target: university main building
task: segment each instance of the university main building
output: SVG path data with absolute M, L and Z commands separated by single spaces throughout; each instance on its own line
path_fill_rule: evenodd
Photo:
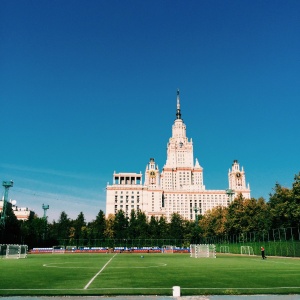
M 126 216 L 130 216 L 131 209 L 140 210 L 148 216 L 153 216 L 157 217 L 164 216 L 169 220 L 173 213 L 177 213 L 186 219 L 194 220 L 197 213 L 204 215 L 206 211 L 218 206 L 227 206 L 234 197 L 241 193 L 244 198 L 250 198 L 250 190 L 249 183 L 246 187 L 245 171 L 240 166 L 237 160 L 234 160 L 231 168 L 228 173 L 228 189 L 224 190 L 206 190 L 203 180 L 203 169 L 196 158 L 194 162 L 193 146 L 192 139 L 189 140 L 186 135 L 186 126 L 181 117 L 180 100 L 179 91 L 177 91 L 177 103 L 176 118 L 172 127 L 172 135 L 167 145 L 167 159 L 165 164 L 161 171 L 160 170 L 152 157 L 146 167 L 144 181 L 141 173 L 113 173 L 113 183 L 106 186 L 106 217 L 110 214 L 114 214 L 120 210 L 124 212 Z

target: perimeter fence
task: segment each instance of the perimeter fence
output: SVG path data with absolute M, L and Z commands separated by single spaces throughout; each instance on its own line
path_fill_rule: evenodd
M 104 247 L 111 248 L 122 247 L 131 248 L 136 247 L 140 248 L 145 247 L 158 247 L 160 248 L 165 245 L 171 245 L 182 248 L 187 247 L 191 244 L 215 244 L 217 252 L 220 252 L 220 246 L 228 246 L 230 253 L 240 254 L 240 246 L 250 246 L 254 249 L 254 254 L 259 255 L 261 246 L 264 246 L 267 255 L 274 256 L 300 257 L 300 232 L 299 227 L 289 227 L 287 228 L 282 228 L 272 229 L 268 231 L 264 230 L 255 232 L 246 232 L 234 235 L 204 236 L 199 236 L 195 239 L 174 239 L 176 238 L 160 239 L 151 238 L 145 239 L 75 239 L 64 239 L 58 240 L 59 245 L 67 246 L 86 247 Z
M 218 253 L 221 246 L 229 246 L 229 253 L 240 254 L 241 246 L 251 246 L 253 249 L 255 255 L 261 255 L 261 247 L 263 246 L 267 255 L 272 256 L 300 257 L 300 234 L 299 227 L 289 227 L 287 228 L 280 228 L 272 229 L 268 231 L 265 230 L 257 232 L 249 232 L 243 233 L 236 235 L 226 235 L 219 237 L 208 237 L 204 238 L 203 242 L 210 244 L 216 244 Z

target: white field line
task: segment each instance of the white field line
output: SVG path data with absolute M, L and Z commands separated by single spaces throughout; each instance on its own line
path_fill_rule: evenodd
M 99 271 L 88 283 L 84 288 L 84 290 L 86 290 L 94 280 L 105 268 L 117 254 L 116 254 L 99 270 Z
M 64 265 L 69 263 L 52 263 L 50 264 L 44 264 L 43 267 L 54 268 L 69 269 L 67 268 L 74 269 L 94 269 L 97 267 L 82 267 L 66 266 Z M 168 265 L 164 263 L 157 263 L 157 265 L 153 265 L 138 267 L 139 266 L 135 267 L 134 266 L 130 267 L 109 267 L 112 269 L 116 268 L 123 269 L 127 269 L 134 268 L 132 269 L 145 268 L 155 268 L 164 267 Z M 61 265 L 63 266 L 58 266 Z

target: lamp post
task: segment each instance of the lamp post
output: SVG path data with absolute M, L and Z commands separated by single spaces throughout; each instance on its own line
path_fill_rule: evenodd
M 195 220 L 197 226 L 198 224 L 198 214 L 197 213 L 199 209 L 196 207 L 192 208 L 194 209 L 195 215 Z
M 232 201 L 232 196 L 234 195 L 234 191 L 231 189 L 226 189 L 226 193 L 229 197 L 230 201 L 231 204 Z

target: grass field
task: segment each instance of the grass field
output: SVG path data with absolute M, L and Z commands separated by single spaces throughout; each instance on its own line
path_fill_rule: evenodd
M 30 255 L 25 259 L 0 259 L 0 295 L 134 295 L 172 295 L 172 286 L 180 286 L 182 295 L 234 294 L 300 294 L 300 260 L 287 258 L 270 258 L 263 260 L 257 256 L 249 256 L 217 255 L 217 259 L 209 258 L 190 258 L 188 254 L 142 254 L 127 254 L 52 254 Z

